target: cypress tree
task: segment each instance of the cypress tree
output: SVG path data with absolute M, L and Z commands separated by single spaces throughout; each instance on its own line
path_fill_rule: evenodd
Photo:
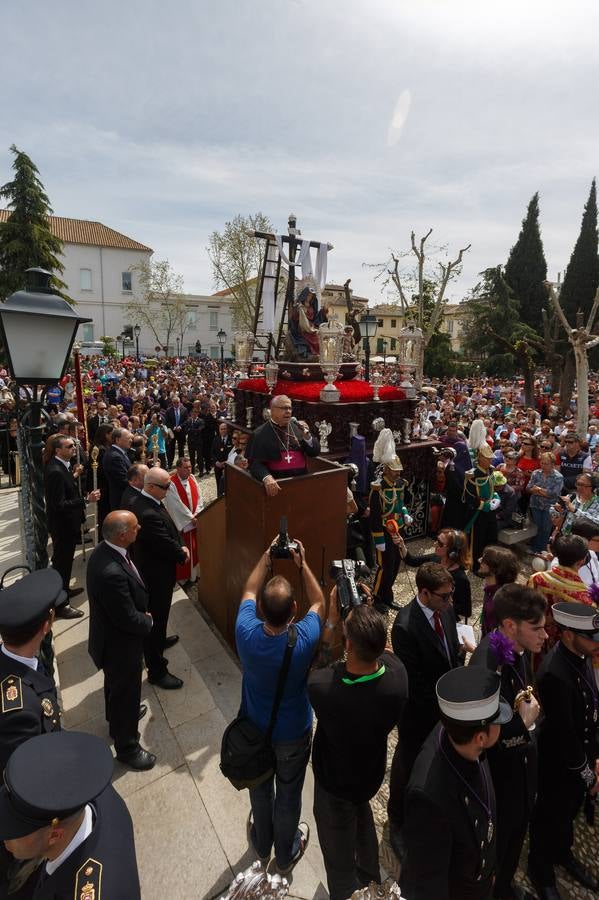
M 516 243 L 512 248 L 504 272 L 505 279 L 509 285 L 519 306 L 519 317 L 522 322 L 538 331 L 541 331 L 542 311 L 546 305 L 547 293 L 543 283 L 547 277 L 547 268 L 539 224 L 539 196 L 537 191 L 531 199 Z
M 15 156 L 12 167 L 15 173 L 14 179 L 0 187 L 0 199 L 5 200 L 11 211 L 7 222 L 0 222 L 0 300 L 6 299 L 11 293 L 24 287 L 24 273 L 27 268 L 38 266 L 50 271 L 62 274 L 64 267 L 59 258 L 63 244 L 51 231 L 47 216 L 52 213 L 47 195 L 39 176 L 39 171 L 30 158 L 13 144 L 10 149 Z M 67 286 L 54 274 L 50 283 L 58 293 Z
M 570 262 L 566 270 L 560 295 L 560 303 L 571 325 L 576 326 L 576 313 L 578 309 L 583 311 L 585 324 L 599 284 L 599 263 L 598 248 L 596 183 L 593 179 L 588 200 L 585 206 L 579 235 L 571 256 Z

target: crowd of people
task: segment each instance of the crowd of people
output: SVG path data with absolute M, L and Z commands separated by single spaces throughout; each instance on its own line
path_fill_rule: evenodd
M 380 881 L 379 844 L 370 802 L 389 777 L 389 840 L 401 866 L 400 884 L 405 900 L 483 900 L 526 896 L 515 877 L 526 835 L 530 838 L 528 874 L 540 900 L 559 899 L 556 867 L 591 890 L 599 889 L 597 879 L 573 853 L 575 820 L 582 806 L 590 821 L 599 787 L 597 756 L 599 603 L 599 502 L 595 471 L 599 465 L 599 419 L 577 434 L 572 408 L 565 417 L 545 378 L 539 381 L 535 408 L 526 408 L 521 385 L 481 379 L 426 383 L 416 410 L 414 434 L 435 443 L 428 521 L 435 545 L 416 554 L 406 539 L 412 521 L 408 484 L 390 430 L 380 432 L 362 491 L 348 466 L 347 556 L 367 559 L 372 576 L 359 586 L 360 602 L 342 608 L 335 588 L 326 597 L 300 540 L 291 552 L 309 609 L 301 617 L 292 584 L 277 571 L 269 545 L 248 577 L 237 616 L 235 641 L 243 671 L 241 714 L 271 736 L 276 761 L 272 775 L 250 789 L 249 843 L 258 858 L 288 876 L 302 858 L 311 836 L 301 814 L 305 773 L 311 756 L 314 775 L 313 809 L 331 900 L 346 900 L 364 885 Z M 180 690 L 184 681 L 168 668 L 167 652 L 180 638 L 167 630 L 174 585 L 192 586 L 199 576 L 196 524 L 210 477 L 217 497 L 225 492 L 227 463 L 241 467 L 262 484 L 267 498 L 278 496 L 281 479 L 302 475 L 321 446 L 308 423 L 293 418 L 293 402 L 283 394 L 272 397 L 269 418 L 252 433 L 232 426 L 229 403 L 238 373 L 228 366 L 223 379 L 212 361 L 167 360 L 152 368 L 134 361 L 115 364 L 92 359 L 83 368 L 85 416 L 77 415 L 71 375 L 48 395 L 44 458 L 47 518 L 52 545 L 52 570 L 31 575 L 0 593 L 2 696 L 0 753 L 15 782 L 0 791 L 0 837 L 9 853 L 0 862 L 0 877 L 27 896 L 60 896 L 49 891 L 87 870 L 92 889 L 99 876 L 93 851 L 109 840 L 111 814 L 130 832 L 126 811 L 113 799 L 101 747 L 64 743 L 55 688 L 39 657 L 55 618 L 81 618 L 76 601 L 84 586 L 71 583 L 76 545 L 94 543 L 85 575 L 90 606 L 89 653 L 104 676 L 105 712 L 117 759 L 135 770 L 151 769 L 157 756 L 139 744 L 142 673 L 160 690 Z M 51 780 L 54 755 L 72 751 L 78 792 L 46 799 L 41 777 L 35 798 L 21 784 L 31 742 L 46 741 L 44 777 Z M 129 880 L 110 897 L 140 896 L 132 836 L 115 849 Z M 13 430 L 15 399 L 3 381 L 0 410 L 6 429 Z M 403 606 L 397 601 L 411 569 L 415 570 L 413 598 Z M 97 760 L 101 776 L 90 778 L 83 761 L 84 751 Z M 284 658 L 288 660 L 281 697 L 274 703 Z M 388 767 L 387 742 L 393 731 L 398 738 Z M 479 583 L 483 597 L 479 611 L 472 602 Z

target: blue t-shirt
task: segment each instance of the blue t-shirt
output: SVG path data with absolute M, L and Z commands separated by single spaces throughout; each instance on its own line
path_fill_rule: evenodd
M 264 632 L 262 619 L 258 618 L 255 601 L 243 600 L 238 611 L 235 631 L 237 649 L 243 668 L 241 712 L 246 715 L 261 729 L 266 731 L 271 715 L 279 672 L 282 664 L 287 640 L 287 632 L 274 636 L 269 636 Z M 314 612 L 309 612 L 300 622 L 296 623 L 297 638 L 273 734 L 273 741 L 291 741 L 299 738 L 312 726 L 312 711 L 307 694 L 307 675 L 320 637 L 321 625 L 319 616 Z

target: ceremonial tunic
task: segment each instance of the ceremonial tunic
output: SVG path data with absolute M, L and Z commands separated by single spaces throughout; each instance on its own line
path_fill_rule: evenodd
M 37 672 L 25 664 L 13 659 L 0 650 L 0 682 L 1 702 L 0 725 L 0 771 L 4 770 L 9 757 L 16 747 L 28 739 L 37 735 L 60 730 L 61 728 L 59 707 L 54 682 L 39 665 Z
M 407 790 L 404 829 L 406 856 L 402 866 L 401 881 L 402 893 L 411 900 L 488 900 L 491 896 L 496 850 L 496 827 L 495 794 L 488 762 L 482 758 L 479 762 L 467 761 L 455 751 L 441 726 L 437 726 L 427 739 L 415 763 Z
M 269 474 L 278 479 L 306 474 L 306 456 L 317 456 L 320 451 L 320 446 L 316 437 L 312 436 L 310 442 L 305 440 L 303 429 L 292 421 L 287 428 L 281 428 L 269 421 L 258 427 L 250 437 L 245 454 L 249 462 L 249 472 L 257 480 L 262 482 Z
M 537 782 L 537 750 L 535 738 L 536 731 L 529 732 L 519 714 L 515 712 L 511 721 L 501 726 L 500 738 L 487 755 L 497 799 L 497 881 L 495 887 L 495 896 L 509 896 L 510 885 L 517 869 L 521 851 L 536 796 Z M 499 668 L 495 652 L 490 641 L 491 635 L 486 635 L 471 657 L 470 665 L 481 665 L 493 671 L 499 671 L 501 678 L 501 695 L 508 705 L 513 708 L 517 694 L 533 683 L 532 671 L 527 654 L 515 654 L 514 664 L 505 663 Z
M 186 481 L 182 481 L 176 473 L 171 477 L 171 485 L 164 498 L 164 504 L 181 535 L 183 543 L 189 549 L 190 557 L 185 563 L 177 564 L 176 571 L 176 580 L 180 582 L 195 581 L 197 577 L 198 552 L 197 545 L 197 526 L 195 517 L 203 507 L 199 487 L 193 475 L 190 475 Z
M 395 522 L 400 529 L 404 527 L 408 511 L 404 504 L 404 493 L 407 482 L 401 478 L 393 484 L 384 475 L 380 483 L 373 482 L 369 499 L 370 515 L 370 526 L 375 547 L 377 571 L 373 587 L 373 592 L 381 602 L 390 605 L 393 601 L 393 585 L 398 572 L 401 560 L 399 548 L 393 541 L 387 526 L 387 522 Z
M 544 886 L 555 885 L 554 865 L 570 856 L 573 842 L 573 823 L 583 802 L 586 789 L 585 778 L 591 779 L 599 749 L 597 730 L 598 700 L 593 672 L 589 659 L 580 657 L 558 642 L 545 658 L 537 674 L 537 685 L 544 716 L 539 726 L 539 776 L 538 799 L 531 821 L 529 866 L 538 882 Z
M 91 804 L 95 819 L 91 833 L 65 860 L 51 875 L 45 872 L 46 862 L 31 876 L 30 883 L 35 886 L 33 897 L 37 900 L 99 900 L 140 900 L 141 896 L 132 823 L 130 815 L 124 802 L 110 784 Z
M 476 467 L 466 472 L 464 483 L 463 501 L 467 507 L 469 517 L 463 531 L 470 535 L 470 547 L 475 571 L 478 567 L 478 561 L 486 545 L 497 543 L 497 523 L 496 514 L 489 506 L 495 492 L 494 471 L 491 466 L 488 471 Z

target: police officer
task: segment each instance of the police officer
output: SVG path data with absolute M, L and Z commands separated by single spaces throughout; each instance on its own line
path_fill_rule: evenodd
M 60 604 L 65 596 L 60 575 L 54 568 L 34 571 L 0 592 L 0 634 L 3 642 L 0 648 L 0 770 L 3 770 L 13 750 L 25 740 L 37 735 L 60 730 L 60 713 L 54 681 L 38 658 L 42 641 L 51 632 L 56 602 Z
M 394 440 L 390 429 L 383 429 L 376 442 L 373 453 L 373 461 L 382 463 L 382 474 L 380 480 L 372 483 L 369 501 L 370 515 L 370 526 L 375 547 L 377 570 L 373 586 L 373 591 L 376 601 L 381 607 L 395 609 L 399 608 L 393 601 L 393 585 L 397 576 L 401 560 L 399 545 L 399 533 L 403 527 L 413 523 L 404 502 L 404 496 L 407 483 L 401 476 L 404 467 L 396 454 Z
M 78 732 L 60 732 L 36 736 L 22 745 L 10 757 L 4 773 L 4 785 L 0 790 L 0 839 L 17 859 L 41 858 L 42 862 L 31 876 L 24 890 L 37 900 L 66 900 L 74 897 L 89 900 L 140 900 L 140 889 L 131 818 L 124 802 L 110 784 L 113 768 L 113 757 L 107 745 L 95 736 Z
M 598 881 L 573 855 L 573 824 L 588 791 L 593 798 L 599 791 L 597 759 L 599 749 L 597 731 L 599 705 L 591 658 L 599 644 L 599 615 L 594 607 L 574 602 L 558 602 L 551 607 L 555 623 L 562 629 L 560 639 L 545 658 L 538 672 L 537 681 L 539 696 L 544 716 L 539 728 L 539 779 L 538 800 L 532 816 L 530 833 L 529 875 L 541 900 L 558 900 L 561 896 L 556 886 L 554 866 L 560 864 L 573 879 L 592 891 L 599 889 Z
M 510 707 L 500 699 L 500 675 L 483 667 L 469 666 L 450 670 L 439 679 L 436 688 L 441 720 L 426 740 L 413 768 L 406 795 L 404 828 L 405 850 L 401 880 L 402 892 L 412 900 L 486 900 L 491 898 L 496 849 L 496 801 L 489 765 L 483 755 L 498 739 L 501 726 L 510 721 L 512 714 Z
M 499 740 L 487 755 L 497 799 L 498 836 L 497 841 L 497 875 L 492 896 L 500 900 L 519 900 L 531 896 L 513 883 L 536 795 L 537 783 L 537 757 L 535 722 L 541 710 L 530 686 L 534 684 L 529 653 L 539 653 L 547 636 L 544 629 L 546 603 L 543 595 L 520 584 L 507 584 L 498 590 L 494 598 L 494 609 L 498 623 L 497 629 L 484 637 L 471 657 L 470 665 L 483 665 L 501 675 L 501 695 L 514 711 L 513 719 L 501 728 Z

